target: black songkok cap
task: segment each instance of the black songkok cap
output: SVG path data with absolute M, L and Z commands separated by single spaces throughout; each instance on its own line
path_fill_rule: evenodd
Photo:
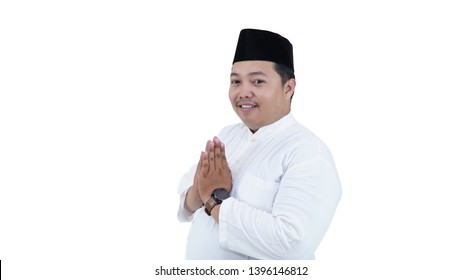
M 253 29 L 243 29 L 240 33 L 239 37 L 233 62 L 252 60 L 260 60 L 269 61 L 285 65 L 294 71 L 293 54 L 293 48 L 291 43 L 285 38 L 278 34 L 269 31 Z

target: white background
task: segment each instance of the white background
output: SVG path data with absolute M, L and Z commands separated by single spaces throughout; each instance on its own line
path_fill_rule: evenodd
M 460 279 L 462 242 L 460 190 L 462 186 L 462 98 L 462 11 L 455 1 L 213 1 L 93 1 L 1 1 L 0 6 L 0 256 L 4 279 L 154 279 L 154 269 L 163 264 L 184 264 L 184 249 L 189 225 L 179 223 L 176 218 L 178 199 L 176 188 L 181 177 L 196 161 L 207 140 L 217 134 L 224 125 L 239 121 L 230 107 L 227 95 L 230 68 L 239 31 L 248 27 L 272 30 L 290 39 L 294 46 L 297 87 L 293 103 L 293 115 L 326 142 L 334 155 L 343 187 L 343 196 L 332 224 L 317 252 L 318 279 L 418 279 Z

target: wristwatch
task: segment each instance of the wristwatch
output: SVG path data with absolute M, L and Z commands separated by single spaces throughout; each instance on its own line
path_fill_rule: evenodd
M 219 188 L 214 190 L 211 196 L 207 201 L 205 205 L 205 209 L 206 214 L 210 216 L 211 214 L 212 209 L 217 205 L 222 203 L 225 199 L 229 198 L 229 193 L 223 188 Z

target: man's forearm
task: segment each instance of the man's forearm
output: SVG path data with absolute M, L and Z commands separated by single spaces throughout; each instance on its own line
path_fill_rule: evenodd
M 185 209 L 192 213 L 193 213 L 203 205 L 202 201 L 201 201 L 200 197 L 197 193 L 192 190 L 193 188 L 193 186 L 191 186 L 188 190 L 186 194 L 185 205 L 184 204 Z

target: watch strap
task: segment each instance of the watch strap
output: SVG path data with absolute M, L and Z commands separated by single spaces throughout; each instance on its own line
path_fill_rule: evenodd
M 207 201 L 205 204 L 205 208 L 204 209 L 207 215 L 211 216 L 211 212 L 212 210 L 218 203 L 214 197 L 213 198 L 213 194 Z

